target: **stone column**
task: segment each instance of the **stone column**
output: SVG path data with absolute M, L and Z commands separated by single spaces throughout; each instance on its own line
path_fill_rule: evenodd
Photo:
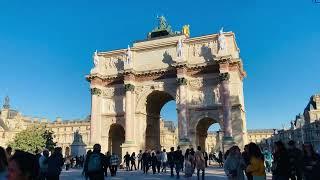
M 125 84 L 125 122 L 125 143 L 134 143 L 134 129 L 135 125 L 134 120 L 134 114 L 132 110 L 133 97 L 134 85 L 130 84 Z
M 186 78 L 182 78 L 184 77 L 177 79 L 179 91 L 179 101 L 177 105 L 178 117 L 178 122 L 179 140 L 182 141 L 188 141 L 188 134 L 187 110 L 187 97 L 186 88 L 187 82 Z
M 232 130 L 231 107 L 230 97 L 229 82 L 229 76 L 231 76 L 227 73 L 221 73 L 219 76 L 221 82 L 220 91 L 222 95 L 221 97 L 222 101 L 223 109 L 223 114 L 224 132 L 224 140 L 232 140 Z
M 101 98 L 100 96 L 102 92 L 101 89 L 96 88 L 92 88 L 91 91 L 92 98 L 91 101 L 91 112 L 90 131 L 90 144 L 92 145 L 96 143 L 100 143 L 101 135 Z

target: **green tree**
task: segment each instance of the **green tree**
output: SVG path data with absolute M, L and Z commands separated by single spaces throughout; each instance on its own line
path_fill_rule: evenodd
M 51 150 L 55 147 L 56 143 L 54 142 L 53 141 L 53 132 L 45 129 L 44 127 L 38 126 L 32 126 L 34 127 L 29 127 L 26 129 L 22 131 L 17 134 L 16 135 L 13 141 L 8 144 L 14 149 L 17 149 L 33 153 L 37 150 L 41 150 L 45 148 Z
M 45 144 L 45 148 L 49 150 L 49 151 L 53 151 L 56 145 L 56 142 L 53 141 L 53 133 L 54 135 L 53 131 L 47 130 L 45 130 L 43 134 L 42 135 L 42 136 L 45 140 L 46 141 Z

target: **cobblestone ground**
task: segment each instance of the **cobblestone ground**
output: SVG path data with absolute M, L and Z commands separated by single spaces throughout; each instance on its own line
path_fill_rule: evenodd
M 119 170 L 116 177 L 107 177 L 104 179 L 121 180 L 156 180 L 160 179 L 169 180 L 176 179 L 169 176 L 169 171 L 166 172 L 168 173 L 162 173 L 153 175 L 151 171 L 149 169 L 149 173 L 148 175 L 144 175 L 142 171 L 127 171 Z M 227 179 L 224 173 L 222 168 L 209 167 L 206 171 L 206 180 L 223 180 Z M 72 169 L 68 171 L 63 171 L 59 178 L 62 180 L 78 180 L 82 179 L 83 180 L 84 178 L 81 174 L 82 170 L 78 169 Z M 180 179 L 185 179 L 182 174 Z M 192 179 L 197 179 L 195 175 L 194 175 Z
M 117 176 L 115 177 L 111 177 L 109 176 L 104 179 L 121 180 L 159 180 L 157 179 L 171 180 L 176 179 L 170 177 L 168 172 L 168 170 L 166 174 L 164 173 L 157 174 L 153 175 L 152 173 L 147 175 L 145 175 L 140 171 L 127 171 L 119 170 Z M 207 168 L 205 176 L 206 175 L 205 179 L 208 180 L 225 180 L 227 179 L 222 168 L 214 167 L 210 166 L 212 167 Z M 63 171 L 60 177 L 61 180 L 84 180 L 84 178 L 81 174 L 82 170 L 80 169 L 72 169 L 68 171 Z M 271 180 L 271 176 L 269 173 L 266 179 Z M 195 180 L 197 179 L 195 175 L 195 173 L 191 180 Z M 182 174 L 181 179 L 185 179 Z

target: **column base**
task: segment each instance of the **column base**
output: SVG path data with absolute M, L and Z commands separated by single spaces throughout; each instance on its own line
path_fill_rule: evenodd
M 182 151 L 183 153 L 183 155 L 186 150 L 187 149 L 192 147 L 192 145 L 189 139 L 183 138 L 185 139 L 180 139 L 178 145 Z
M 138 147 L 135 143 L 134 141 L 127 141 L 125 142 L 121 145 L 122 152 L 122 156 L 124 156 L 126 153 L 127 152 L 131 155 L 134 151 L 136 155 L 140 152 L 139 151 Z
M 236 144 L 234 141 L 234 138 L 232 137 L 223 137 L 223 152 L 225 152 L 233 146 L 237 145 Z

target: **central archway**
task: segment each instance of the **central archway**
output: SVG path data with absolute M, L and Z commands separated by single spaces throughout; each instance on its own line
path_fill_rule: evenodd
M 125 138 L 125 132 L 124 128 L 120 125 L 118 124 L 114 124 L 110 126 L 109 135 L 108 146 L 108 150 L 109 148 L 110 153 L 116 153 L 121 159 L 122 155 L 122 153 L 121 146 L 123 142 L 124 144 Z
M 145 148 L 147 149 L 151 149 L 158 150 L 161 148 L 160 141 L 160 112 L 163 106 L 168 102 L 175 99 L 168 93 L 163 91 L 161 91 L 155 90 L 147 96 L 146 108 L 147 118 L 146 123 L 145 144 Z

